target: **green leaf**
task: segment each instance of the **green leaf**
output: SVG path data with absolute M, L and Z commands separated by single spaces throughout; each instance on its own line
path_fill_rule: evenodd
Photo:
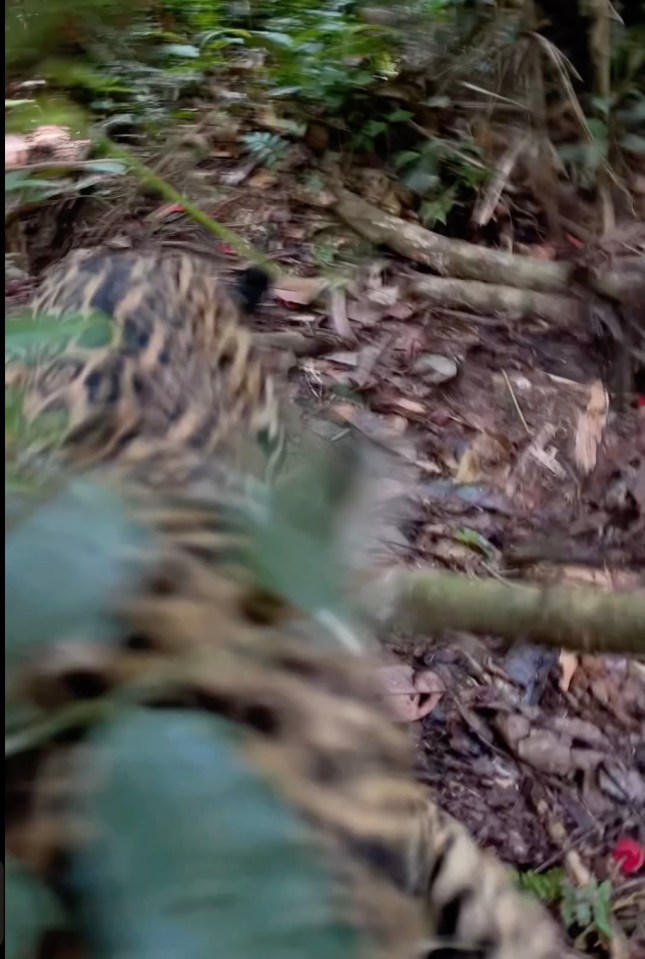
M 8 317 L 5 324 L 5 362 L 16 359 L 28 360 L 31 351 L 55 349 L 64 349 L 73 339 L 80 347 L 97 348 L 109 344 L 114 335 L 115 328 L 111 319 L 98 311 L 94 311 L 87 316 L 71 313 L 56 317 L 45 314 L 34 315 L 28 312 Z
M 197 59 L 199 56 L 199 51 L 195 46 L 188 44 L 182 44 L 174 43 L 164 45 L 161 49 L 162 55 L 175 57 L 185 59 Z
M 281 49 L 290 50 L 294 47 L 295 40 L 290 34 L 274 31 L 258 31 L 254 34 L 270 44 Z
M 613 938 L 612 921 L 612 905 L 611 901 L 612 891 L 611 881 L 605 880 L 597 886 L 597 894 L 593 904 L 593 915 L 595 924 L 598 930 L 609 939 Z
M 18 107 L 23 107 L 31 104 L 35 102 L 34 100 L 30 99 L 5 99 L 5 109 L 14 109 Z
M 371 138 L 388 131 L 388 126 L 385 122 L 376 120 L 369 120 L 363 125 L 362 132 Z
M 124 175 L 127 171 L 127 165 L 121 161 L 106 159 L 97 159 L 95 160 L 88 160 L 83 162 L 82 168 L 92 172 L 113 175 Z
M 245 521 L 252 545 L 248 559 L 263 587 L 268 591 L 282 598 L 304 613 L 315 616 L 323 611 L 344 618 L 344 568 L 340 542 L 341 525 L 347 520 L 346 508 L 355 494 L 360 476 L 361 458 L 353 444 L 339 441 L 328 447 L 301 453 L 300 466 L 271 491 L 265 510 L 247 514 Z
M 132 710 L 90 737 L 89 779 L 103 786 L 82 809 L 98 827 L 98 839 L 73 862 L 73 875 L 83 899 L 88 934 L 98 953 L 114 959 L 211 959 L 214 955 L 239 959 L 328 959 L 352 957 L 357 949 L 357 932 L 341 924 L 332 913 L 330 877 L 307 842 L 306 827 L 244 758 L 237 732 L 220 718 L 184 712 Z
M 14 170 L 5 172 L 5 193 L 8 194 L 20 192 L 29 189 L 34 190 L 38 188 L 48 189 L 52 189 L 52 181 L 42 178 L 31 176 L 28 170 Z
M 108 490 L 89 480 L 78 480 L 55 492 L 45 502 L 27 503 L 12 511 L 12 502 L 5 499 L 5 594 L 6 664 L 9 669 L 39 647 L 74 635 L 101 642 L 111 635 L 112 623 L 105 617 L 116 596 L 122 595 L 132 584 L 132 570 L 128 561 L 133 549 L 141 547 L 143 534 L 131 521 L 123 503 Z
M 6 915 L 5 952 L 6 959 L 27 959 L 36 954 L 42 935 L 49 929 L 63 926 L 65 922 L 60 907 L 50 892 L 37 877 L 33 876 L 16 860 L 10 854 L 5 854 L 5 911 Z
M 422 196 L 436 189 L 441 183 L 441 179 L 436 169 L 433 169 L 434 164 L 430 163 L 426 157 L 404 175 L 403 181 L 408 188 L 414 192 Z
M 620 143 L 621 147 L 628 152 L 642 156 L 645 155 L 645 137 L 634 134 L 628 134 L 621 138 Z
M 431 97 L 425 101 L 425 105 L 435 109 L 446 109 L 450 107 L 452 103 L 450 97 L 443 95 L 438 95 Z
M 482 553 L 487 559 L 491 560 L 495 558 L 497 551 L 490 541 L 475 530 L 468 528 L 463 528 L 455 531 L 454 535 L 454 539 L 458 542 Z
M 455 204 L 457 189 L 454 185 L 446 189 L 437 197 L 434 200 L 422 202 L 420 209 L 420 216 L 423 223 L 426 227 L 431 227 L 438 223 L 445 224 L 449 214 Z
M 561 897 L 563 883 L 566 877 L 565 871 L 560 868 L 554 868 L 543 873 L 537 873 L 533 871 L 518 874 L 517 877 L 520 888 L 531 893 L 545 903 L 557 902 Z
M 616 112 L 615 117 L 618 122 L 627 126 L 636 126 L 645 122 L 645 96 L 642 96 L 627 107 Z
M 390 123 L 401 122 L 406 122 L 413 118 L 414 114 L 409 111 L 400 109 L 394 111 L 388 115 L 387 119 Z
M 422 155 L 417 151 L 407 150 L 409 151 L 401 151 L 395 154 L 392 161 L 394 166 L 397 170 L 409 165 L 410 163 L 418 161 Z

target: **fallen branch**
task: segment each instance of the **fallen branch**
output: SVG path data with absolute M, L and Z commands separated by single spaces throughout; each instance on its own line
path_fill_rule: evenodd
M 419 570 L 394 569 L 380 576 L 367 593 L 369 608 L 381 622 L 403 624 L 417 633 L 435 634 L 447 629 L 494 635 L 510 640 L 536 643 L 586 652 L 632 654 L 645 652 L 645 591 L 617 594 L 584 589 L 511 585 L 485 579 L 468 579 L 458 574 Z
M 511 254 L 444 237 L 415 224 L 386 213 L 352 193 L 342 189 L 337 192 L 338 199 L 333 208 L 337 215 L 360 234 L 376 244 L 383 244 L 403 256 L 430 267 L 441 276 L 450 276 L 547 292 L 568 292 L 570 265 Z
M 289 350 L 297 356 L 313 356 L 320 355 L 338 348 L 338 338 L 323 334 L 315 336 L 309 336 L 296 331 L 276 331 L 263 333 L 254 333 L 254 341 L 259 348 Z
M 540 318 L 558 325 L 569 325 L 578 319 L 580 306 L 578 300 L 558 293 L 546 293 L 511 286 L 442 277 L 424 276 L 413 281 L 409 288 L 413 293 L 422 297 L 431 306 L 462 308 L 477 313 L 502 315 L 514 318 Z

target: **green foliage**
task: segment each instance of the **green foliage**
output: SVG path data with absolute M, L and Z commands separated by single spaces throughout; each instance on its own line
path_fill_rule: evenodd
M 40 93 L 28 100 L 15 100 L 5 123 L 7 133 L 27 133 L 43 125 L 61 126 L 68 128 L 74 137 L 83 137 L 87 135 L 89 127 L 88 117 L 84 110 L 61 95 L 49 95 Z
M 21 66 L 31 68 L 49 54 L 65 46 L 73 46 L 83 41 L 99 41 L 106 31 L 134 20 L 132 5 L 124 0 L 35 0 L 7 0 L 5 7 L 5 56 L 7 68 L 10 72 Z
M 356 934 L 336 920 L 332 912 L 330 878 L 307 843 L 305 827 L 246 761 L 235 732 L 223 720 L 187 712 L 131 710 L 90 737 L 90 780 L 103 786 L 82 808 L 97 827 L 98 839 L 75 859 L 73 873 L 87 922 L 87 931 L 99 954 L 156 959 L 210 959 L 215 945 L 218 955 L 252 959 L 260 955 L 273 959 L 323 958 L 356 954 Z
M 558 151 L 570 177 L 577 183 L 586 188 L 594 187 L 602 170 L 619 170 L 630 157 L 645 155 L 645 76 L 645 24 L 627 29 L 616 30 L 613 34 L 611 92 L 606 98 L 595 96 L 588 98 L 587 109 L 588 114 L 584 119 L 584 138 L 561 145 Z
M 63 484 L 56 482 L 39 491 L 30 490 L 21 495 L 5 493 L 5 661 L 9 670 L 38 648 L 71 637 L 91 638 L 99 642 L 112 635 L 112 625 L 105 613 L 115 597 L 133 586 L 128 552 L 142 546 L 144 534 L 131 520 L 125 506 L 115 494 L 90 480 L 76 480 Z
M 356 150 L 362 151 L 374 149 L 377 141 L 383 136 L 387 139 L 392 127 L 398 124 L 404 124 L 413 118 L 413 113 L 402 109 L 396 109 L 380 119 L 371 119 L 366 121 L 352 139 L 352 144 Z
M 33 204 L 37 205 L 55 197 L 75 196 L 88 189 L 106 181 L 109 177 L 124 175 L 127 171 L 126 165 L 117 161 L 95 160 L 86 160 L 72 164 L 76 176 L 63 176 L 66 163 L 51 163 L 51 171 L 46 169 L 36 174 L 27 169 L 12 170 L 5 173 L 5 196 L 12 196 L 18 208 Z M 43 161 L 46 167 L 48 161 Z
M 517 874 L 518 885 L 525 891 L 530 893 L 545 903 L 556 903 L 561 899 L 563 886 L 566 876 L 565 870 L 559 868 L 554 868 L 546 872 L 539 873 L 532 871 Z
M 564 921 L 568 927 L 577 925 L 585 929 L 594 928 L 608 938 L 612 937 L 611 919 L 612 915 L 612 888 L 609 879 L 601 882 L 594 878 L 589 883 L 580 887 L 571 885 L 567 880 L 562 884 L 562 896 L 561 913 Z
M 97 311 L 85 315 L 70 313 L 59 317 L 46 314 L 34 314 L 27 312 L 9 316 L 5 328 L 5 356 L 8 361 L 19 360 L 30 367 L 39 363 L 45 355 L 57 354 L 67 350 L 72 343 L 79 348 L 96 348 L 108 345 L 111 341 L 116 328 L 109 317 Z
M 362 22 L 353 14 L 353 4 L 347 0 L 330 0 L 314 5 L 304 3 L 300 0 L 273 5 L 276 12 L 266 20 L 262 30 L 254 31 L 254 37 L 270 52 L 271 64 L 267 80 L 273 96 L 294 96 L 302 100 L 320 104 L 333 111 L 339 109 L 348 97 L 373 83 L 379 60 L 388 49 L 381 31 Z
M 580 927 L 584 932 L 593 929 L 610 939 L 612 935 L 611 923 L 612 911 L 612 887 L 609 879 L 601 882 L 594 878 L 584 886 L 573 886 L 566 877 L 566 872 L 560 868 L 555 868 L 543 873 L 529 872 L 517 874 L 517 882 L 521 889 L 532 894 L 547 904 L 558 904 L 562 918 L 567 928 Z
M 6 922 L 5 955 L 6 959 L 20 959 L 37 954 L 37 947 L 43 934 L 51 927 L 65 925 L 61 909 L 52 895 L 40 881 L 25 870 L 11 855 L 5 854 L 5 900 Z
M 350 0 L 328 0 L 313 7 L 298 0 L 254 4 L 253 19 L 243 18 L 241 27 L 226 2 L 185 4 L 177 0 L 166 0 L 160 7 L 127 7 L 119 0 L 115 5 L 106 0 L 72 0 L 72 18 L 69 7 L 56 3 L 46 8 L 42 0 L 27 0 L 26 13 L 17 0 L 11 0 L 5 22 L 11 41 L 8 52 L 12 63 L 39 63 L 39 73 L 57 87 L 82 95 L 96 113 L 132 112 L 151 124 L 163 119 L 180 94 L 199 84 L 205 74 L 226 66 L 235 51 L 245 46 L 266 50 L 267 66 L 259 70 L 259 79 L 273 96 L 291 96 L 335 110 L 349 97 L 370 84 L 388 59 L 388 48 L 381 31 L 362 22 L 355 14 Z M 70 59 L 65 31 L 69 25 L 78 49 Z M 172 34 L 160 25 L 169 16 L 176 26 Z
M 255 131 L 245 135 L 243 139 L 252 155 L 263 165 L 270 169 L 278 166 L 285 157 L 289 146 L 288 142 L 278 134 L 262 131 Z
M 250 545 L 249 553 L 245 559 L 266 591 L 282 598 L 307 615 L 337 622 L 341 631 L 332 631 L 335 640 L 345 641 L 353 631 L 341 624 L 350 622 L 344 599 L 347 557 L 342 555 L 342 531 L 363 472 L 361 456 L 353 444 L 339 442 L 330 446 L 303 449 L 289 471 L 270 489 L 262 488 L 245 502 L 241 515 L 232 518 L 246 530 Z M 349 645 L 356 646 L 352 638 Z
M 431 228 L 438 223 L 445 224 L 449 214 L 458 201 L 460 191 L 476 191 L 488 178 L 488 171 L 482 159 L 481 151 L 474 142 L 467 140 L 455 142 L 436 137 L 424 140 L 418 149 L 401 151 L 393 157 L 393 166 L 402 173 L 402 181 L 411 190 L 422 198 L 420 213 L 423 224 Z
M 609 158 L 610 143 L 607 123 L 603 120 L 591 118 L 587 120 L 588 140 L 565 144 L 558 148 L 558 153 L 569 175 L 575 182 L 584 187 L 590 188 L 595 185 L 600 170 L 607 165 Z

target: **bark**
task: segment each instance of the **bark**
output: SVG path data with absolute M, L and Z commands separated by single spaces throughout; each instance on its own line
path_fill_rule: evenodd
M 568 264 L 540 260 L 489 249 L 463 241 L 446 238 L 415 224 L 386 213 L 347 190 L 340 189 L 337 194 L 338 199 L 333 208 L 339 217 L 371 242 L 384 245 L 403 256 L 431 268 L 440 275 L 500 284 L 529 290 L 568 293 L 570 268 Z
M 395 570 L 379 577 L 366 594 L 370 610 L 380 622 L 400 623 L 416 632 L 415 643 L 420 633 L 435 635 L 445 629 L 465 631 L 481 635 L 494 635 L 510 640 L 535 643 L 587 652 L 624 654 L 645 653 L 645 590 L 629 593 L 609 593 L 586 589 L 510 585 L 486 579 L 472 580 L 458 574 L 419 570 Z
M 537 318 L 547 320 L 558 326 L 569 326 L 579 319 L 580 304 L 577 299 L 557 293 L 545 293 L 511 286 L 441 277 L 424 276 L 414 280 L 410 287 L 411 291 L 433 306 L 465 309 L 480 314 L 494 314 L 516 319 Z

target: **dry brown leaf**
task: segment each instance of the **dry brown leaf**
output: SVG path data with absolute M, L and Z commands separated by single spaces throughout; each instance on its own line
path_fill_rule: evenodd
M 322 277 L 305 277 L 283 276 L 276 283 L 274 294 L 277 298 L 285 302 L 300 305 L 308 305 L 315 301 L 328 286 L 330 281 Z
M 478 434 L 473 442 L 464 453 L 460 460 L 455 478 L 456 483 L 473 483 L 484 479 L 488 480 L 499 475 L 506 476 L 510 468 L 510 447 L 499 438 L 483 432 Z
M 17 135 L 5 135 L 5 170 L 9 170 L 26 165 L 28 161 L 29 151 L 29 147 L 25 137 Z
M 373 304 L 370 304 L 362 300 L 353 300 L 347 306 L 347 317 L 353 321 L 357 322 L 364 326 L 373 326 L 382 319 L 385 314 L 383 309 Z
M 378 677 L 385 694 L 385 698 L 395 720 L 408 723 L 417 721 L 433 711 L 442 697 L 445 687 L 440 677 L 429 670 L 417 673 L 407 664 L 395 664 L 379 668 Z
M 387 315 L 389 317 L 403 321 L 409 319 L 416 311 L 413 305 L 404 301 L 400 301 L 395 303 L 387 309 Z
M 579 664 L 579 659 L 577 655 L 568 651 L 562 650 L 559 657 L 559 661 L 561 673 L 559 683 L 560 689 L 564 692 L 568 691 L 574 674 Z
M 274 186 L 278 181 L 278 175 L 274 172 L 268 169 L 262 168 L 255 173 L 250 177 L 248 182 L 250 186 L 256 189 L 265 190 Z
M 586 409 L 579 417 L 576 434 L 574 456 L 577 465 L 583 475 L 587 475 L 595 468 L 598 447 L 602 439 L 607 420 L 609 404 L 608 395 L 601 381 L 596 381 L 591 384 L 589 399 Z
M 395 285 L 383 286 L 378 289 L 370 289 L 365 292 L 370 303 L 375 304 L 392 309 L 396 305 L 400 298 L 400 290 L 398 286 Z
M 358 365 L 358 355 L 357 351 L 341 351 L 339 352 L 331 353 L 327 355 L 327 360 L 342 366 L 353 369 Z
M 347 309 L 346 293 L 344 289 L 340 287 L 335 287 L 331 290 L 330 299 L 330 315 L 333 327 L 336 333 L 345 341 L 355 341 L 355 337 L 348 320 Z
M 379 398 L 379 406 L 385 409 L 391 410 L 397 413 L 401 413 L 405 416 L 423 416 L 426 412 L 426 406 L 421 402 L 401 396 L 392 396 L 388 397 Z
M 374 368 L 385 351 L 392 341 L 392 337 L 384 337 L 378 342 L 360 349 L 355 379 L 357 387 L 362 388 L 368 383 L 372 375 Z
M 420 355 L 415 361 L 412 367 L 412 372 L 418 375 L 426 383 L 433 385 L 437 385 L 448 381 L 457 375 L 459 368 L 457 362 L 451 357 L 440 354 L 432 353 L 426 353 Z
M 73 140 L 69 131 L 63 127 L 52 125 L 44 125 L 25 135 L 5 135 L 5 170 L 14 169 L 34 163 L 50 162 L 55 163 L 72 163 L 82 161 L 87 156 L 91 144 L 91 140 Z

